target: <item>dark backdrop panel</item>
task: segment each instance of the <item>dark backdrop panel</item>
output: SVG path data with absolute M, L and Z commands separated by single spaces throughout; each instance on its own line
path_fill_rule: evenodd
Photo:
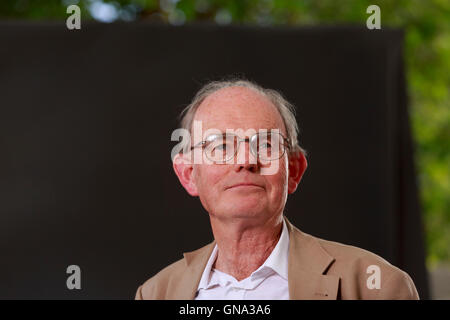
M 195 26 L 173 27 L 143 24 L 84 24 L 81 31 L 68 31 L 63 24 L 0 24 L 0 222 L 0 298 L 133 298 L 138 285 L 168 264 L 181 258 L 183 252 L 199 248 L 212 240 L 208 217 L 198 200 L 189 196 L 178 182 L 171 166 L 170 152 L 175 143 L 170 141 L 171 131 L 177 127 L 177 115 L 204 81 L 236 73 L 283 92 L 298 108 L 297 118 L 301 129 L 300 142 L 308 151 L 309 166 L 297 193 L 289 198 L 286 214 L 294 224 L 307 233 L 328 239 L 358 246 L 377 253 L 412 276 L 422 297 L 428 296 L 424 262 L 424 251 L 413 164 L 402 63 L 402 32 L 393 30 L 371 31 L 361 28 L 328 28 L 282 29 Z M 80 265 L 82 272 L 82 290 L 66 289 L 66 267 L 71 264 Z

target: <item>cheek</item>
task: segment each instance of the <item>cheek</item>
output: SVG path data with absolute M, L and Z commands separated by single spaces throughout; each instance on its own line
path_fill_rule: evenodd
M 284 193 L 287 189 L 288 183 L 288 165 L 287 161 L 280 161 L 278 170 L 277 170 L 276 174 L 268 176 L 267 177 L 270 187 L 270 193 L 275 197 L 282 197 Z
M 202 165 L 197 165 L 194 169 L 194 176 L 195 182 L 199 192 L 200 196 L 211 194 L 213 195 L 218 191 L 216 190 L 221 188 L 221 181 L 225 173 L 223 166 L 213 165 L 208 165 L 204 164 Z

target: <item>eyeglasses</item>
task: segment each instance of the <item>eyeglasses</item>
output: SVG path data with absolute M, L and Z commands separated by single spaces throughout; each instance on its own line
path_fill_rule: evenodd
M 241 142 L 248 142 L 250 151 L 258 160 L 267 161 L 273 161 L 279 159 L 283 156 L 287 149 L 290 149 L 290 140 L 279 133 L 270 132 L 256 133 L 249 138 L 242 139 L 236 135 L 231 133 L 221 134 L 214 134 L 209 136 L 203 141 L 192 147 L 191 150 L 197 147 L 201 147 L 203 148 L 207 158 L 214 163 L 225 163 L 234 158 L 239 148 Z

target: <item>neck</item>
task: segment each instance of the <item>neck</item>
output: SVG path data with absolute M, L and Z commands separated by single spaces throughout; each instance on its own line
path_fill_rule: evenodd
M 262 223 L 254 223 L 244 219 L 228 220 L 222 220 L 210 214 L 210 219 L 213 233 L 218 247 L 218 255 L 213 267 L 220 271 L 231 275 L 239 281 L 248 277 L 264 263 L 275 247 L 281 235 L 282 228 L 283 224 L 282 215 L 278 215 L 271 219 Z

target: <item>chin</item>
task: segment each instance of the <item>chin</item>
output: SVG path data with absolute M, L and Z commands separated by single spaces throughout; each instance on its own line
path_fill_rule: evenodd
M 261 217 L 263 216 L 265 211 L 261 203 L 249 203 L 244 205 L 242 204 L 238 204 L 232 207 L 228 206 L 228 207 L 225 211 L 227 216 L 231 217 L 240 218 L 248 218 Z

